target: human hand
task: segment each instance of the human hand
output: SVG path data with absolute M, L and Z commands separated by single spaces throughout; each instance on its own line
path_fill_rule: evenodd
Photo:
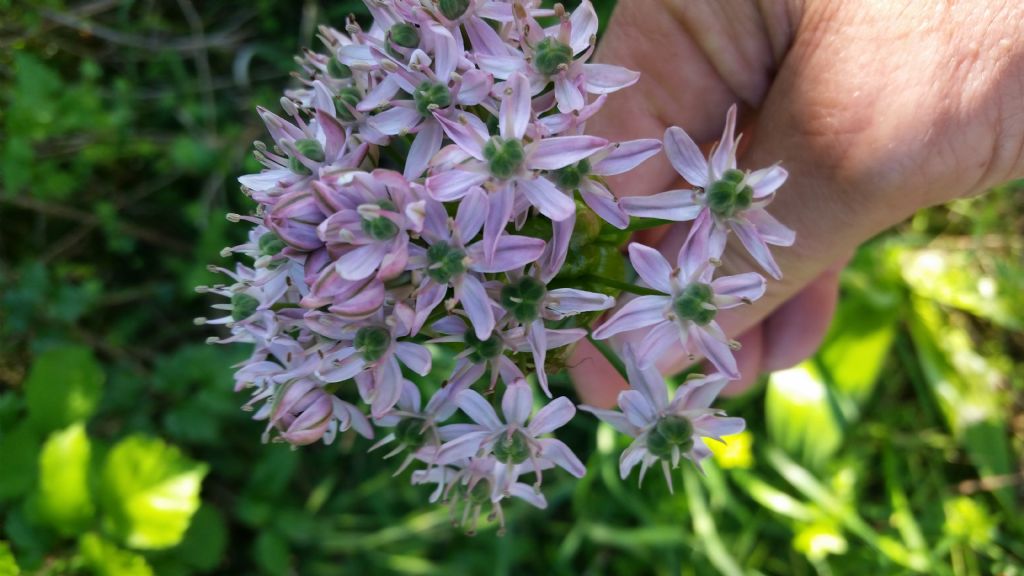
M 1024 176 L 1024 4 L 1010 0 L 947 3 L 930 0 L 863 2 L 776 0 L 688 1 L 682 0 L 629 0 L 618 5 L 599 53 L 599 59 L 642 72 L 637 87 L 611 98 L 594 122 L 594 133 L 616 140 L 660 136 L 669 125 L 681 125 L 698 143 L 711 144 L 718 137 L 729 105 L 741 104 L 739 131 L 745 132 L 740 167 L 762 167 L 780 160 L 791 175 L 770 208 L 773 215 L 798 233 L 795 246 L 774 253 L 785 278 L 768 284 L 767 294 L 753 305 L 719 315 L 723 328 L 743 345 L 736 358 L 743 378 L 729 386 L 734 392 L 745 388 L 762 372 L 789 367 L 814 352 L 826 331 L 836 302 L 839 270 L 859 244 L 921 208 L 979 193 L 1000 182 Z M 574 355 L 572 374 L 584 402 L 596 406 L 610 406 L 626 384 L 590 344 L 583 341 Z M 652 194 L 676 187 L 677 173 L 659 156 L 611 184 L 619 196 Z M 687 224 L 642 235 L 639 240 L 674 255 L 686 237 Z M 723 261 L 723 275 L 759 269 L 743 249 L 733 250 L 731 240 Z M 691 362 L 679 346 L 658 363 L 664 373 L 678 372 Z

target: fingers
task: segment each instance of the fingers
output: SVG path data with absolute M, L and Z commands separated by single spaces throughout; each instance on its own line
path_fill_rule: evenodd
M 615 405 L 619 392 L 628 389 L 628 385 L 608 360 L 587 340 L 581 340 L 577 346 L 569 363 L 571 377 L 582 403 L 601 408 L 609 408 Z

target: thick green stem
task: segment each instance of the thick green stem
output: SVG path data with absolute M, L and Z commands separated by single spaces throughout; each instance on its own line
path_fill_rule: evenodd
M 621 376 L 625 380 L 629 380 L 625 365 L 621 359 L 609 345 L 604 341 L 593 339 L 592 331 L 588 331 L 587 337 L 590 342 L 609 362 Z

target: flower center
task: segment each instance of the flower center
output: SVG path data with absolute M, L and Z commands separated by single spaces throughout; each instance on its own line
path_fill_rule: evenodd
M 556 74 L 562 66 L 569 64 L 572 60 L 573 52 L 570 46 L 561 42 L 554 38 L 548 37 L 541 41 L 535 48 L 533 59 L 534 65 L 538 72 L 544 75 L 549 76 Z
M 583 179 L 591 172 L 591 166 L 588 160 L 584 159 L 578 163 L 558 170 L 554 173 L 556 182 L 559 187 L 568 190 L 573 190 L 578 188 Z
M 234 321 L 241 321 L 249 317 L 255 312 L 259 305 L 259 301 L 254 297 L 242 292 L 237 292 L 232 295 L 231 300 L 232 309 L 231 316 Z
M 469 7 L 470 1 L 468 0 L 439 0 L 438 7 L 441 13 L 449 20 L 456 20 L 465 14 Z
M 517 430 L 510 433 L 505 433 L 499 436 L 493 447 L 493 453 L 496 459 L 504 463 L 511 465 L 519 464 L 525 461 L 530 455 L 530 448 L 526 437 L 521 431 Z
M 359 352 L 363 359 L 369 362 L 374 362 L 383 357 L 391 343 L 391 337 L 390 333 L 386 328 L 378 326 L 367 326 L 358 329 L 354 339 L 354 348 Z
M 500 356 L 504 350 L 503 342 L 499 338 L 497 333 L 493 333 L 488 339 L 481 340 L 476 336 L 474 331 L 470 330 L 465 333 L 464 338 L 465 343 L 470 351 L 468 356 L 469 360 L 475 363 L 482 363 Z
M 495 136 L 484 145 L 483 154 L 488 163 L 491 174 L 498 179 L 508 179 L 517 173 L 522 165 L 525 158 L 525 154 L 522 144 L 516 140 L 506 140 Z
M 421 447 L 425 442 L 423 431 L 424 421 L 416 418 L 404 418 L 395 426 L 394 433 L 396 438 L 400 444 L 405 445 L 408 450 L 413 451 Z
M 399 230 L 398 225 L 388 218 L 379 215 L 371 217 L 362 217 L 360 221 L 362 230 L 371 238 L 378 241 L 384 241 L 392 239 L 398 234 Z M 390 201 L 384 200 L 376 204 L 383 210 L 393 211 L 397 208 Z
M 516 283 L 507 285 L 502 288 L 500 298 L 502 306 L 521 323 L 530 323 L 539 316 L 541 302 L 546 294 L 546 286 L 534 277 L 524 276 Z
M 660 419 L 655 426 L 648 434 L 646 445 L 647 449 L 651 454 L 664 459 L 670 458 L 675 447 L 684 452 L 689 451 L 693 446 L 693 427 L 689 420 L 681 416 L 669 415 Z
M 353 109 L 359 104 L 362 99 L 362 95 L 358 89 L 354 87 L 346 87 L 339 90 L 337 95 L 334 99 L 337 117 L 344 122 L 353 122 L 355 117 L 351 109 Z
M 388 37 L 393 44 L 410 49 L 415 48 L 419 45 L 420 39 L 419 34 L 414 26 L 404 23 L 398 23 L 391 27 L 388 33 Z
M 322 162 L 324 159 L 324 151 L 319 141 L 312 139 L 301 139 L 295 141 L 294 145 L 300 154 L 315 162 Z M 308 175 L 312 173 L 310 169 L 306 166 L 296 157 L 290 158 L 289 167 L 295 173 Z
M 275 256 L 281 252 L 286 246 L 286 245 L 282 239 L 272 232 L 266 232 L 258 240 L 258 248 L 260 256 Z
M 332 57 L 328 62 L 327 67 L 327 74 L 333 78 L 340 79 L 347 79 L 352 77 L 352 73 L 351 68 L 339 61 L 336 57 Z
M 442 241 L 432 245 L 427 251 L 428 266 L 426 272 L 429 277 L 440 284 L 448 284 L 456 276 L 465 272 L 466 268 L 464 263 L 465 255 L 463 251 L 451 246 L 446 242 Z
M 416 89 L 413 94 L 417 109 L 420 114 L 425 117 L 431 117 L 433 108 L 447 108 L 451 103 L 451 95 L 449 89 L 445 85 L 428 81 L 423 81 Z
M 743 183 L 744 175 L 741 171 L 732 169 L 725 172 L 722 178 L 713 183 L 707 191 L 707 204 L 712 213 L 719 218 L 729 218 L 750 207 L 753 199 L 753 188 Z
M 710 285 L 702 283 L 694 283 L 687 286 L 675 299 L 673 306 L 675 312 L 679 319 L 691 321 L 702 326 L 709 324 L 715 317 L 718 310 L 711 305 L 713 294 Z

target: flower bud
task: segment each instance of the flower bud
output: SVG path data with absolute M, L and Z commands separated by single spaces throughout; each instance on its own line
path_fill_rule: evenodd
M 466 268 L 464 260 L 466 256 L 464 252 L 442 241 L 431 245 L 427 252 L 428 266 L 426 272 L 429 277 L 440 284 L 447 284 L 455 277 L 465 272 Z
M 707 196 L 706 201 L 711 212 L 721 218 L 729 218 L 750 207 L 753 200 L 753 188 L 743 183 L 744 175 L 740 170 L 727 170 L 721 179 L 712 183 L 706 192 Z
M 456 20 L 465 14 L 469 7 L 470 0 L 438 0 L 438 8 L 442 15 L 449 20 Z
M 393 44 L 410 49 L 416 48 L 419 44 L 420 40 L 419 34 L 416 28 L 409 24 L 403 23 L 399 23 L 392 26 L 388 33 L 388 37 Z
M 266 218 L 266 224 L 284 243 L 299 250 L 310 251 L 321 247 L 323 243 L 318 237 L 316 227 L 324 220 L 324 216 L 318 207 L 312 194 L 308 192 L 301 191 L 288 194 L 275 204 Z
M 445 85 L 428 81 L 423 81 L 416 89 L 413 94 L 417 109 L 422 116 L 431 118 L 433 109 L 438 108 L 446 108 L 451 105 L 451 94 L 449 90 Z
M 525 159 L 525 153 L 521 143 L 516 140 L 507 140 L 496 137 L 491 139 L 484 145 L 483 154 L 489 166 L 491 174 L 497 179 L 507 179 L 517 174 Z
M 539 315 L 541 302 L 546 294 L 546 287 L 538 280 L 529 276 L 523 276 L 518 282 L 504 286 L 501 291 L 500 299 L 502 306 L 520 322 L 525 324 L 534 321 Z
M 334 100 L 337 118 L 345 122 L 352 122 L 356 119 L 352 110 L 362 101 L 362 95 L 357 87 L 346 87 L 339 90 L 337 95 Z
M 504 352 L 504 345 L 496 331 L 488 338 L 484 340 L 480 340 L 472 329 L 464 334 L 464 341 L 469 351 L 468 359 L 475 363 L 483 363 L 498 357 Z
M 268 232 L 259 237 L 258 244 L 259 254 L 262 256 L 275 256 L 281 252 L 287 245 L 273 232 Z
M 531 453 L 528 441 L 524 434 L 517 430 L 509 434 L 503 434 L 496 439 L 493 446 L 493 453 L 496 459 L 504 463 L 511 465 L 519 464 L 525 461 L 529 458 Z
M 352 77 L 352 73 L 351 68 L 339 61 L 336 57 L 331 57 L 327 65 L 327 74 L 333 78 L 340 79 L 347 79 Z
M 573 53 L 572 48 L 566 44 L 552 37 L 548 37 L 543 40 L 535 47 L 533 61 L 535 68 L 542 74 L 548 76 L 554 75 L 560 71 L 561 67 L 568 65 L 572 61 Z
M 714 294 L 710 285 L 702 283 L 693 283 L 686 287 L 673 303 L 673 308 L 678 317 L 683 320 L 688 320 L 702 326 L 709 324 L 716 317 L 717 311 L 711 303 Z
M 391 334 L 386 328 L 379 326 L 366 326 L 357 330 L 354 340 L 353 345 L 365 361 L 369 362 L 374 362 L 382 358 L 391 344 Z
M 232 311 L 231 315 L 233 320 L 237 322 L 244 320 L 252 315 L 256 311 L 259 306 L 259 301 L 254 297 L 242 292 L 237 292 L 232 295 L 231 300 Z
M 271 421 L 281 432 L 281 438 L 294 445 L 308 445 L 322 438 L 328 430 L 333 412 L 333 403 L 330 395 L 310 380 L 298 380 L 286 384 L 271 416 Z

